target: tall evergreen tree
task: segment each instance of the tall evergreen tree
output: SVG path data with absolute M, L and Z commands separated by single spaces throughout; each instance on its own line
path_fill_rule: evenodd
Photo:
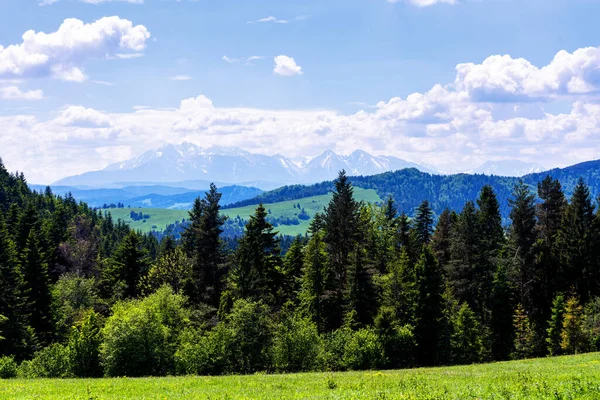
M 300 237 L 296 237 L 285 255 L 283 263 L 283 295 L 289 300 L 296 302 L 300 288 L 302 275 L 304 267 L 304 246 Z
M 430 206 L 428 201 L 424 200 L 417 209 L 415 213 L 413 233 L 414 237 L 415 243 L 418 247 L 429 244 L 432 236 L 434 227 L 433 222 L 433 211 Z
M 554 356 L 562 354 L 561 342 L 562 340 L 561 335 L 563 327 L 565 308 L 565 301 L 563 295 L 559 294 L 555 298 L 552 305 L 551 317 L 548 323 L 546 342 L 549 355 Z
M 193 273 L 194 293 L 188 293 L 195 302 L 204 302 L 214 306 L 218 305 L 221 290 L 220 283 L 225 256 L 223 251 L 223 247 L 220 237 L 226 217 L 219 214 L 221 194 L 212 182 L 204 199 L 197 198 L 190 213 L 190 223 L 182 236 L 184 245 L 190 257 L 194 263 Z
M 327 326 L 328 308 L 327 299 L 325 294 L 328 277 L 326 246 L 323 239 L 324 233 L 322 230 L 316 230 L 312 235 L 306 247 L 304 259 L 304 265 L 301 286 L 300 298 L 302 306 L 308 313 L 316 324 L 320 331 L 325 331 Z
M 533 304 L 533 290 L 534 274 L 533 267 L 535 259 L 534 248 L 536 237 L 535 198 L 530 189 L 523 181 L 519 181 L 519 183 L 514 187 L 512 197 L 508 202 L 511 208 L 510 215 L 512 222 L 509 232 L 508 249 L 507 257 L 512 261 L 511 269 L 510 273 L 517 291 L 518 300 L 522 305 L 527 313 L 531 313 L 534 307 Z
M 356 245 L 358 232 L 358 221 L 359 205 L 353 197 L 353 189 L 343 169 L 335 182 L 335 189 L 324 215 L 325 241 L 329 258 L 328 265 L 330 269 L 329 278 L 332 284 L 334 292 L 330 294 L 335 302 L 332 306 L 335 310 L 330 317 L 334 327 L 339 327 L 342 323 L 341 319 L 342 314 L 343 300 L 347 282 L 347 270 L 350 264 L 350 256 Z M 337 320 L 337 316 L 341 317 Z
M 25 294 L 24 296 L 25 285 L 21 271 L 18 267 L 15 251 L 14 244 L 10 238 L 4 222 L 2 213 L 0 210 L 0 314 L 7 319 L 1 324 L 2 328 L 2 335 L 4 339 L 0 341 L 0 355 L 5 356 L 13 356 L 20 360 L 26 357 L 30 354 L 32 342 L 32 332 L 29 326 Z
M 279 241 L 273 227 L 266 219 L 267 212 L 261 203 L 246 225 L 244 235 L 240 240 L 235 256 L 233 268 L 230 275 L 233 293 L 235 298 L 241 298 L 253 301 L 260 301 L 273 306 L 281 299 L 277 298 L 281 282 L 281 263 Z
M 45 259 L 44 249 L 41 244 L 39 231 L 35 226 L 30 232 L 24 248 L 21 252 L 19 262 L 24 279 L 28 312 L 30 320 L 30 324 L 34 331 L 41 345 L 47 344 L 52 340 L 53 332 L 53 328 L 51 312 L 51 298 L 50 283 L 47 263 Z
M 443 327 L 444 307 L 444 298 L 443 300 L 444 286 L 443 275 L 438 263 L 434 256 L 427 246 L 423 246 L 423 248 L 420 259 L 415 268 L 416 274 L 417 291 L 415 336 L 417 343 L 418 360 L 421 365 L 435 365 L 438 361 L 437 357 Z
M 492 355 L 495 360 L 508 360 L 512 351 L 514 342 L 513 333 L 513 312 L 512 293 L 507 273 L 506 267 L 500 263 L 494 276 L 491 298 L 491 318 L 490 322 L 491 338 L 492 344 L 491 349 Z
M 585 303 L 591 296 L 600 294 L 600 280 L 599 267 L 597 262 L 598 246 L 600 242 L 598 235 L 598 229 L 594 213 L 594 208 L 588 187 L 580 177 L 574 191 L 570 203 L 566 206 L 560 230 L 558 236 L 558 244 L 560 251 L 565 281 L 573 284 L 576 292 Z
M 453 225 L 455 221 L 456 214 L 451 213 L 447 207 L 440 215 L 439 219 L 432 237 L 431 247 L 441 266 L 446 269 L 451 258 L 451 254 L 450 250 L 451 246 L 451 238 Z
M 382 307 L 393 310 L 395 319 L 402 325 L 414 324 L 417 297 L 415 269 L 407 253 L 406 249 L 402 249 L 399 257 L 391 264 L 388 274 L 382 277 Z

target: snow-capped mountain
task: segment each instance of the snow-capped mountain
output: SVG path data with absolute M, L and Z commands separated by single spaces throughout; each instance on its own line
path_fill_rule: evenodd
M 526 162 L 518 160 L 501 160 L 499 161 L 487 161 L 472 171 L 470 171 L 471 173 L 488 175 L 519 177 L 532 173 L 544 172 L 546 169 L 539 164 Z
M 54 184 L 60 185 L 97 187 L 136 182 L 150 182 L 159 183 L 195 180 L 207 180 L 239 184 L 261 181 L 285 184 L 310 183 L 334 179 L 339 171 L 345 169 L 349 175 L 370 175 L 388 171 L 406 168 L 416 168 L 424 172 L 435 173 L 429 169 L 394 157 L 374 156 L 358 150 L 348 156 L 340 156 L 329 150 L 314 158 L 292 159 L 278 154 L 271 156 L 256 154 L 234 147 L 212 147 L 204 148 L 185 142 L 178 145 L 166 144 L 155 150 L 148 151 L 138 157 L 110 165 L 103 170 L 88 172 L 81 175 L 64 178 Z

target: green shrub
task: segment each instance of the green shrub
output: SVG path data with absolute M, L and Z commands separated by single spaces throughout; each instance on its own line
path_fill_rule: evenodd
M 416 340 L 413 331 L 413 327 L 409 325 L 403 326 L 399 325 L 395 314 L 395 310 L 389 307 L 382 307 L 375 320 L 375 327 L 383 348 L 384 356 L 384 366 L 387 368 L 405 368 L 413 366 L 415 361 L 416 347 Z
M 160 376 L 175 372 L 174 355 L 180 334 L 188 323 L 189 312 L 184 306 L 185 300 L 183 296 L 175 295 L 169 287 L 163 287 L 155 293 L 144 299 L 117 303 L 113 308 L 113 314 L 108 318 L 102 333 L 104 340 L 100 347 L 100 358 L 104 367 L 105 376 Z
M 316 326 L 311 320 L 294 315 L 284 320 L 277 328 L 274 336 L 273 343 L 272 354 L 274 367 L 281 372 L 297 372 L 314 370 L 318 362 L 318 358 L 321 352 L 322 342 Z
M 18 366 L 13 357 L 4 356 L 0 358 L 0 379 L 8 379 L 13 378 L 17 376 L 17 370 Z
M 98 316 L 95 312 L 91 311 L 78 326 L 73 326 L 68 344 L 71 372 L 78 377 L 97 377 L 102 376 L 102 369 L 100 365 L 99 353 L 99 349 L 101 342 L 101 324 Z
M 345 349 L 346 345 L 351 339 L 353 332 L 348 328 L 341 328 L 326 335 L 324 339 L 323 351 L 320 360 L 321 369 L 327 371 L 342 371 L 346 369 L 344 362 Z
M 347 369 L 354 370 L 363 370 L 380 368 L 384 364 L 383 349 L 378 336 L 374 329 L 370 327 L 361 329 L 353 333 L 344 348 L 344 352 L 343 363 Z
M 202 334 L 194 330 L 187 331 L 183 334 L 180 346 L 176 353 L 177 371 L 181 374 L 204 375 L 218 375 L 233 372 L 234 357 L 233 352 L 234 347 L 233 340 L 233 336 L 231 330 L 222 323 L 220 323 L 208 333 Z
M 18 375 L 25 378 L 66 378 L 71 376 L 70 369 L 69 351 L 64 345 L 55 343 L 37 352 L 32 360 L 21 363 L 18 370 Z
M 81 319 L 86 316 L 89 310 L 99 305 L 100 301 L 95 289 L 96 285 L 95 280 L 82 277 L 76 274 L 65 274 L 57 281 L 52 290 L 53 306 L 56 322 L 57 331 L 60 337 L 65 338 L 70 334 L 71 327 Z

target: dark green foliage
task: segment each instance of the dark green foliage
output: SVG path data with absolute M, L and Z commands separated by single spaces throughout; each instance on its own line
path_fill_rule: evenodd
M 491 316 L 490 326 L 491 334 L 491 350 L 493 358 L 497 360 L 505 360 L 509 359 L 514 344 L 513 331 L 513 313 L 512 292 L 509 282 L 506 269 L 503 264 L 500 264 L 496 271 L 492 285 L 491 304 L 491 308 L 490 312 Z
M 429 244 L 433 233 L 434 225 L 433 212 L 427 200 L 424 200 L 419 206 L 415 212 L 414 225 L 414 229 L 413 231 L 415 244 L 419 247 Z
M 28 378 L 66 378 L 71 377 L 70 370 L 69 349 L 65 346 L 59 343 L 55 343 L 35 353 L 34 358 L 30 361 L 24 361 L 19 367 L 18 373 L 21 377 Z
M 474 312 L 469 307 L 466 303 L 463 303 L 452 322 L 453 328 L 453 334 L 451 339 L 452 355 L 453 362 L 459 364 L 468 364 L 481 361 L 484 349 L 483 334 L 479 323 Z
M 96 291 L 96 281 L 92 278 L 85 278 L 74 273 L 61 276 L 52 289 L 52 306 L 55 318 L 56 333 L 58 337 L 65 338 L 69 335 L 73 326 L 78 322 L 88 313 L 90 309 L 100 308 L 101 302 Z
M 210 184 L 210 191 L 206 193 L 204 199 L 197 198 L 190 213 L 190 223 L 182 235 L 184 247 L 193 262 L 193 292 L 189 293 L 193 301 L 206 303 L 216 307 L 220 299 L 222 271 L 224 266 L 224 258 L 223 245 L 220 238 L 226 218 L 219 214 L 221 194 L 217 192 L 216 185 Z
M 99 351 L 102 339 L 101 332 L 101 324 L 99 315 L 91 311 L 75 326 L 72 327 L 67 347 L 69 352 L 70 370 L 73 375 L 77 377 L 101 377 L 103 372 L 100 363 L 100 358 Z
M 291 372 L 312 371 L 317 367 L 322 350 L 322 340 L 318 333 L 317 325 L 309 319 L 296 315 L 288 315 L 276 328 L 273 339 L 272 356 L 274 369 L 280 372 Z
M 415 335 L 417 342 L 417 354 L 418 360 L 421 365 L 432 365 L 438 362 L 437 358 L 442 329 L 444 303 L 443 296 L 444 289 L 442 272 L 437 261 L 429 249 L 430 248 L 424 246 L 421 255 L 420 259 L 415 268 L 416 282 L 416 292 L 417 298 L 415 316 Z
M 8 379 L 17 377 L 18 365 L 13 357 L 5 356 L 0 357 L 0 379 Z
M 282 279 L 280 271 L 281 263 L 279 241 L 272 225 L 267 222 L 265 209 L 260 205 L 246 226 L 244 236 L 240 239 L 233 266 L 229 276 L 231 291 L 236 299 L 247 299 L 253 301 L 263 301 L 267 304 L 275 305 L 278 300 L 278 294 Z
M 551 356 L 559 355 L 562 353 L 561 342 L 562 340 L 561 335 L 563 327 L 565 310 L 565 301 L 563 295 L 557 295 L 553 301 L 551 313 L 551 318 L 548 322 L 547 335 L 546 340 L 548 352 Z
M 283 265 L 283 285 L 282 289 L 284 298 L 292 301 L 296 303 L 298 299 L 297 296 L 300 290 L 302 280 L 302 276 L 304 268 L 304 259 L 303 242 L 301 238 L 297 237 L 288 250 L 284 258 Z

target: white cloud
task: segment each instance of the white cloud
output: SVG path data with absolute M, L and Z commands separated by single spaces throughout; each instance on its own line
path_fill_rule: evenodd
M 27 91 L 23 92 L 19 87 L 15 86 L 8 86 L 6 87 L 0 87 L 0 99 L 5 100 L 39 100 L 43 99 L 43 90 L 35 90 Z
M 580 48 L 572 53 L 563 50 L 558 52 L 552 61 L 546 66 L 539 68 L 522 58 L 514 59 L 508 55 L 501 56 L 497 55 L 489 57 L 481 64 L 466 63 L 456 66 L 457 74 L 455 82 L 456 89 L 467 92 L 474 101 L 488 101 L 497 102 L 545 99 L 556 96 L 589 94 L 600 90 L 600 47 Z
M 129 54 L 136 54 L 143 50 L 150 35 L 149 31 L 142 25 L 133 26 L 132 22 L 115 16 L 102 18 L 92 23 L 86 24 L 77 19 L 66 19 L 57 31 L 48 34 L 31 30 L 24 33 L 22 43 L 5 47 L 0 46 L 0 79 L 50 77 L 67 81 L 79 82 L 88 79 L 82 67 L 86 60 L 93 58 L 101 58 Z
M 273 16 L 270 16 L 256 20 L 251 21 L 247 21 L 247 24 L 264 23 L 271 23 L 284 24 L 288 24 L 289 22 L 288 20 L 280 19 L 277 18 Z
M 423 7 L 432 6 L 438 4 L 448 4 L 453 5 L 458 3 L 458 1 L 456 0 L 386 0 L 390 3 L 396 3 L 401 2 L 403 1 L 408 3 L 419 7 Z
M 176 76 L 171 76 L 168 78 L 169 80 L 178 81 L 185 81 L 192 80 L 193 78 L 189 76 L 185 75 L 174 75 Z
M 428 91 L 378 102 L 376 107 L 349 114 L 326 110 L 273 110 L 242 107 L 216 107 L 209 98 L 203 95 L 182 100 L 178 108 L 164 109 L 136 106 L 135 111 L 120 113 L 107 113 L 79 106 L 70 106 L 60 111 L 56 118 L 41 122 L 31 115 L 0 117 L 0 149 L 10 149 L 2 156 L 11 170 L 24 170 L 33 182 L 50 182 L 63 176 L 100 168 L 117 161 L 121 154 L 137 154 L 168 142 L 189 141 L 203 146 L 218 145 L 239 146 L 250 151 L 271 154 L 280 153 L 290 157 L 315 155 L 329 148 L 343 154 L 360 148 L 375 154 L 392 155 L 412 161 L 431 165 L 443 171 L 470 170 L 487 160 L 519 159 L 551 167 L 568 165 L 595 157 L 600 153 L 600 93 L 586 90 L 584 95 L 565 84 L 547 85 L 549 75 L 564 78 L 564 82 L 573 82 L 572 76 L 582 77 L 583 87 L 594 84 L 592 62 L 574 62 L 582 58 L 579 50 L 570 55 L 560 53 L 548 67 L 537 68 L 523 60 L 518 62 L 528 73 L 517 73 L 509 58 L 510 68 L 484 67 L 486 79 L 475 80 L 480 74 L 478 65 L 471 63 L 467 74 L 458 66 L 456 81 L 447 85 L 436 84 Z M 564 111 L 551 113 L 543 110 L 544 103 L 532 102 L 541 96 L 548 102 L 572 100 L 571 107 Z M 477 86 L 475 82 L 488 84 L 509 96 L 475 96 Z M 532 79 L 538 73 L 545 79 Z
M 222 57 L 222 61 L 223 60 L 229 63 L 235 63 L 239 62 L 239 59 L 231 58 L 225 55 Z
M 281 76 L 290 76 L 299 75 L 303 74 L 302 69 L 299 65 L 297 65 L 294 59 L 290 57 L 283 55 L 279 55 L 274 58 L 275 65 L 274 69 L 274 73 Z

